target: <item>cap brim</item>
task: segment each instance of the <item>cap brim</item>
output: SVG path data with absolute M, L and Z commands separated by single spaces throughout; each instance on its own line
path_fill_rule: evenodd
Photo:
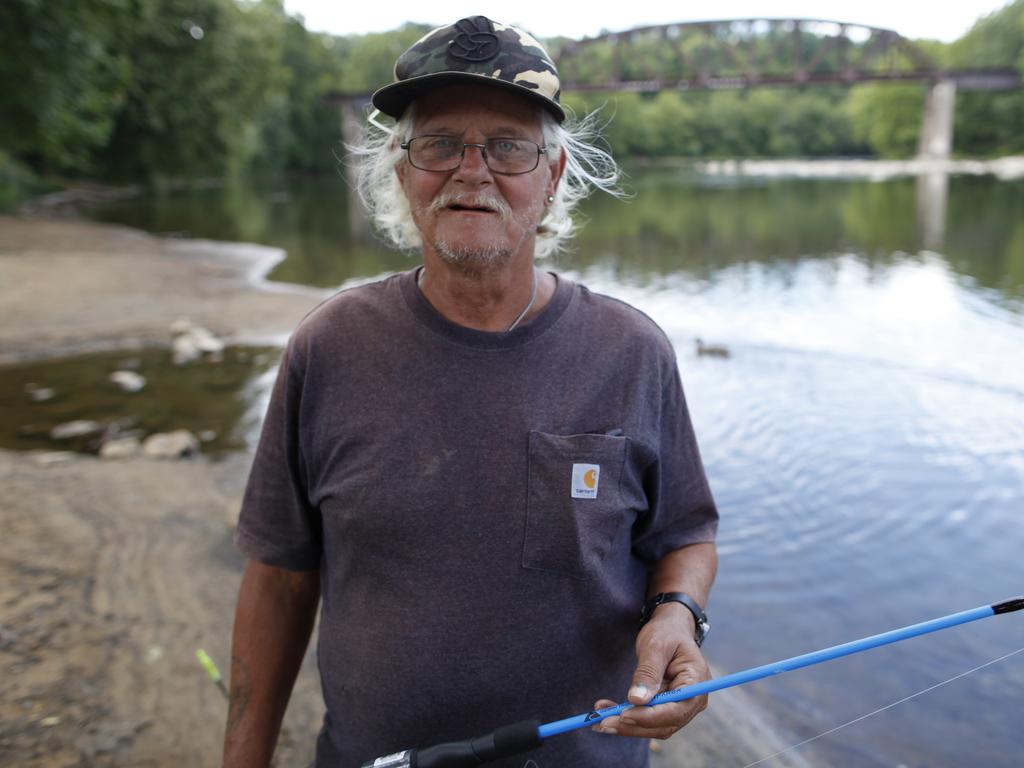
M 555 117 L 559 124 L 565 120 L 565 113 L 561 106 L 546 96 L 525 86 L 512 83 L 485 75 L 459 72 L 441 72 L 411 78 L 382 87 L 372 95 L 372 104 L 381 112 L 397 119 L 400 118 L 412 101 L 430 91 L 449 84 L 470 83 L 491 86 L 523 96 L 535 102 Z

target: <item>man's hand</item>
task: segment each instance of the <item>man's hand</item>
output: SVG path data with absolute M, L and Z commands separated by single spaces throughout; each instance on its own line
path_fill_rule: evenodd
M 627 736 L 666 739 L 686 724 L 707 707 L 707 696 L 648 707 L 642 706 L 660 692 L 710 680 L 710 670 L 694 639 L 696 621 L 687 607 L 675 602 L 666 602 L 656 607 L 650 620 L 640 629 L 635 646 L 638 663 L 627 698 L 635 706 L 616 717 L 611 717 L 594 726 L 599 732 L 616 733 Z M 648 587 L 648 595 L 654 595 L 665 592 L 685 592 L 701 605 L 705 605 L 717 568 L 717 554 L 713 543 L 695 543 L 667 553 L 657 564 Z M 617 703 L 602 698 L 593 708 L 600 709 Z
M 636 644 L 638 663 L 628 695 L 629 702 L 636 706 L 623 712 L 620 716 L 608 718 L 593 728 L 599 732 L 646 738 L 667 739 L 707 707 L 707 695 L 680 702 L 672 702 L 649 707 L 642 706 L 659 692 L 698 683 L 710 679 L 710 670 L 694 639 L 694 618 L 687 608 L 677 603 L 667 603 L 658 607 L 652 618 L 640 631 Z M 617 702 L 601 700 L 594 704 L 595 709 L 611 706 Z

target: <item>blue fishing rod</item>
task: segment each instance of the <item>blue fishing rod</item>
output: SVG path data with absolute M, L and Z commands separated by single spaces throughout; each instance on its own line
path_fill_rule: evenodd
M 410 749 L 375 759 L 363 764 L 362 768 L 468 768 L 540 747 L 547 738 L 593 725 L 609 717 L 616 716 L 635 705 L 621 703 L 542 725 L 539 720 L 528 720 L 500 728 L 492 733 L 465 741 L 442 744 L 423 749 Z M 1011 599 L 919 623 L 734 673 L 729 675 L 657 694 L 646 706 L 682 701 L 786 672 L 810 666 L 992 616 L 1024 609 L 1024 596 Z

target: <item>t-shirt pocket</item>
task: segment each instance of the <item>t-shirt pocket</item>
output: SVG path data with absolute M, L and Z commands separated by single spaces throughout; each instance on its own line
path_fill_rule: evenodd
M 599 568 L 609 552 L 617 533 L 629 517 L 623 503 L 620 485 L 626 454 L 627 438 L 598 434 L 555 435 L 532 430 L 529 434 L 529 452 L 526 527 L 522 563 L 524 567 L 561 573 L 581 578 L 589 571 Z

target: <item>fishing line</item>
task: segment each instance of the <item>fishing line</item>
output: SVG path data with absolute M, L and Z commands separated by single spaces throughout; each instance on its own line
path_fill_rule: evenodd
M 828 730 L 748 764 L 742 768 L 750 768 L 787 753 L 811 742 L 869 718 L 884 711 L 929 692 L 968 675 L 1009 658 L 1024 651 L 1024 647 L 989 661 L 915 693 L 907 696 Z

